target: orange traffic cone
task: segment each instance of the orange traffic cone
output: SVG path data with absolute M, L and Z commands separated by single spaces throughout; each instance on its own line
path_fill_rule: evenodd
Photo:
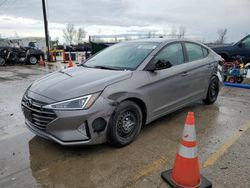
M 45 61 L 43 60 L 42 56 L 40 56 L 39 65 L 45 65 Z
M 54 56 L 53 52 L 50 52 L 50 62 L 53 62 L 54 60 Z
M 71 53 L 69 56 L 69 61 L 68 68 L 73 67 L 73 63 L 71 57 Z
M 197 152 L 197 146 L 195 129 L 194 120 L 194 113 L 192 112 L 188 112 L 188 113 L 185 124 L 182 138 L 180 141 L 180 145 L 178 154 L 176 156 L 173 169 L 162 172 L 162 177 L 171 187 L 176 188 L 208 188 L 212 187 L 212 184 L 207 179 L 200 175 L 199 168 L 199 164 Z
M 61 63 L 67 63 L 66 58 L 65 51 L 63 50 L 62 54 L 63 62 Z

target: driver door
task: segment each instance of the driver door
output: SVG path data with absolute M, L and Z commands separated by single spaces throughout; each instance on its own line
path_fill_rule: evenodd
M 172 66 L 170 68 L 154 71 L 149 71 L 147 72 L 149 79 L 150 83 L 148 89 L 150 90 L 147 92 L 150 100 L 150 107 L 151 111 L 152 119 L 155 119 L 171 111 L 180 107 L 183 103 L 185 99 L 186 94 L 185 89 L 190 82 L 187 78 L 188 73 L 186 71 L 186 67 L 184 61 L 183 47 L 180 42 L 176 42 L 167 45 L 153 58 L 149 64 L 151 66 L 159 61 L 163 61 L 170 62 Z

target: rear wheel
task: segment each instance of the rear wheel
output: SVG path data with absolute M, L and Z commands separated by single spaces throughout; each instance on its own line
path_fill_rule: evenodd
M 140 107 L 135 103 L 131 101 L 125 101 L 121 103 L 120 103 L 114 112 L 112 116 L 109 124 L 108 133 L 108 138 L 112 145 L 119 147 L 121 147 L 130 144 L 140 132 L 142 124 L 142 113 Z
M 217 99 L 219 91 L 219 82 L 218 78 L 214 76 L 211 80 L 209 86 L 207 93 L 207 95 L 205 99 L 202 101 L 206 104 L 213 104 Z
M 35 65 L 38 61 L 38 59 L 34 56 L 30 56 L 29 59 L 29 63 L 33 65 Z

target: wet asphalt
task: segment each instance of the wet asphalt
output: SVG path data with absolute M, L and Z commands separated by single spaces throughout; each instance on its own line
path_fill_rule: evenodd
M 26 129 L 20 105 L 21 98 L 25 90 L 35 79 L 61 68 L 60 64 L 47 66 L 33 66 L 25 65 L 0 67 L 0 188 L 27 187 L 52 187 L 57 188 L 76 187 L 91 188 L 97 187 L 110 188 L 131 187 L 154 188 L 158 187 L 163 188 L 168 187 L 160 176 L 161 172 L 172 167 L 178 147 L 178 142 L 182 133 L 185 117 L 188 111 L 195 112 L 196 127 L 201 173 L 213 183 L 213 187 L 245 188 L 250 187 L 250 125 L 250 91 L 246 89 L 223 87 L 215 104 L 207 106 L 200 102 L 195 103 L 183 109 L 163 117 L 144 127 L 136 140 L 128 146 L 119 149 L 106 144 L 94 146 L 68 147 L 63 147 L 53 142 L 39 138 Z

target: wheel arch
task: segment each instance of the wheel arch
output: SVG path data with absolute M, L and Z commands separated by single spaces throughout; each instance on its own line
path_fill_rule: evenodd
M 143 125 L 146 124 L 148 116 L 148 104 L 147 104 L 145 96 L 142 95 L 138 93 L 134 92 L 115 92 L 117 93 L 113 93 L 107 97 L 109 99 L 114 102 L 114 105 L 117 105 L 122 102 L 127 101 L 131 101 L 137 104 L 140 108 L 142 112 L 143 118 Z
M 211 77 L 210 80 L 211 81 L 213 77 L 216 77 L 218 79 L 219 83 L 219 90 L 221 88 L 223 80 L 220 80 L 224 78 L 222 78 L 220 79 L 218 74 L 216 73 L 218 72 L 214 72 Z M 223 76 L 222 74 L 221 76 Z
M 121 101 L 121 102 L 126 101 L 131 101 L 137 104 L 141 110 L 142 112 L 142 117 L 143 115 L 142 120 L 142 125 L 145 125 L 146 124 L 147 116 L 147 109 L 146 105 L 143 100 L 140 99 L 135 97 L 129 97 L 131 98 L 127 98 Z

